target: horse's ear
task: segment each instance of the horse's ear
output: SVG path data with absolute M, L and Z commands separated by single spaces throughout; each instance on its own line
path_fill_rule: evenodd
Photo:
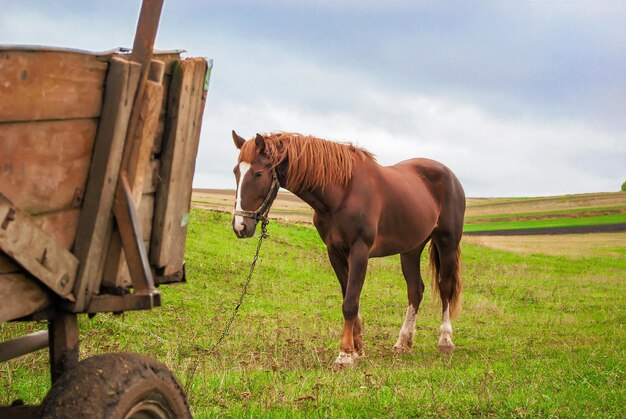
M 238 135 L 233 129 L 232 132 L 232 136 L 235 146 L 236 144 L 237 149 L 241 149 L 246 140 Z
M 257 133 L 256 135 L 255 142 L 257 153 L 262 153 L 265 149 L 265 140 L 263 136 Z

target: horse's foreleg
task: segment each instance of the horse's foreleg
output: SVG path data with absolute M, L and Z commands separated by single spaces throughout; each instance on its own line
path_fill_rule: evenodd
M 361 358 L 365 356 L 364 345 L 362 337 L 363 327 L 363 319 L 360 313 L 359 313 L 355 322 L 353 329 L 353 333 L 354 353 L 356 358 Z
M 369 248 L 365 243 L 357 242 L 350 250 L 350 254 L 348 258 L 348 281 L 342 307 L 344 322 L 343 334 L 340 346 L 340 353 L 335 361 L 335 365 L 342 366 L 352 364 L 357 357 L 363 352 L 363 344 L 361 336 L 362 323 L 359 318 L 359 300 L 365 277 L 369 255 Z

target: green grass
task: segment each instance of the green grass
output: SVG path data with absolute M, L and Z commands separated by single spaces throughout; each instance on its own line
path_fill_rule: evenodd
M 540 228 L 565 227 L 598 225 L 619 224 L 626 223 L 626 214 L 608 214 L 610 215 L 591 216 L 587 217 L 567 218 L 542 219 L 538 220 L 507 221 L 470 224 L 466 224 L 464 230 L 466 232 L 525 229 Z
M 406 292 L 397 257 L 371 260 L 361 301 L 367 357 L 353 369 L 337 372 L 329 369 L 337 353 L 342 323 L 340 288 L 327 260 L 324 247 L 312 226 L 274 223 L 269 226 L 271 238 L 263 244 L 259 264 L 244 303 L 227 339 L 213 354 L 205 351 L 218 337 L 236 303 L 256 245 L 256 240 L 237 240 L 231 230 L 229 215 L 194 209 L 191 220 L 186 258 L 189 283 L 161 287 L 164 306 L 149 312 L 128 312 L 124 316 L 98 315 L 93 320 L 81 315 L 81 356 L 120 351 L 141 352 L 157 358 L 171 367 L 187 390 L 195 417 L 336 417 L 495 416 L 622 417 L 626 396 L 625 382 L 626 320 L 626 259 L 608 257 L 572 258 L 541 255 L 523 256 L 476 246 L 464 246 L 465 309 L 453 325 L 458 348 L 452 356 L 440 355 L 435 348 L 440 320 L 439 309 L 430 302 L 430 280 L 418 317 L 412 353 L 398 357 L 391 354 L 406 308 Z M 27 404 L 40 402 L 50 385 L 44 351 L 0 364 L 0 405 L 21 397 Z M 0 324 L 0 341 L 44 326 L 31 324 Z
M 616 213 L 622 213 L 626 210 L 623 205 L 616 205 L 618 206 L 588 207 L 568 209 L 557 209 L 546 211 L 520 211 L 511 213 L 470 216 L 465 217 L 466 224 L 505 221 L 520 220 L 538 218 L 536 219 L 553 218 L 574 218 L 583 216 L 600 215 L 603 213 L 607 214 Z

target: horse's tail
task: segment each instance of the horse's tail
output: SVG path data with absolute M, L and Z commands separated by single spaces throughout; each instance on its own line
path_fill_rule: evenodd
M 451 278 L 452 295 L 449 302 L 449 311 L 451 319 L 455 318 L 459 314 L 462 303 L 462 295 L 463 285 L 461 273 L 462 269 L 461 264 L 461 248 L 459 243 L 456 249 L 452 278 Z M 441 268 L 441 263 L 438 250 L 436 245 L 432 239 L 429 248 L 430 267 L 432 275 L 432 296 L 433 302 L 438 302 L 437 297 L 440 296 L 440 289 L 439 285 L 442 279 L 440 274 Z

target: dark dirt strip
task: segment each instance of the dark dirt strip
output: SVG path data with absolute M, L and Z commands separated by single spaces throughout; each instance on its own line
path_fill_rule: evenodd
M 597 225 L 585 226 L 557 227 L 501 230 L 466 232 L 462 233 L 467 236 L 506 236 L 529 235 L 553 235 L 576 234 L 599 233 L 622 232 L 626 232 L 626 223 L 622 223 L 618 224 Z

